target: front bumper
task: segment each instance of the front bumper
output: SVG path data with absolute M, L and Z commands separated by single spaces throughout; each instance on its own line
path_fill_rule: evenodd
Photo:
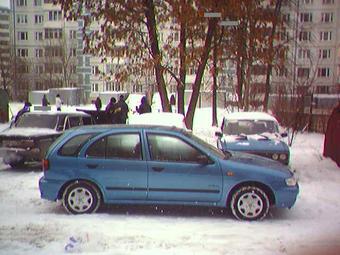
M 276 192 L 275 197 L 276 201 L 275 202 L 275 206 L 279 208 L 289 208 L 293 207 L 296 201 L 299 191 L 299 185 L 297 185 L 293 187 L 286 187 L 277 191 Z

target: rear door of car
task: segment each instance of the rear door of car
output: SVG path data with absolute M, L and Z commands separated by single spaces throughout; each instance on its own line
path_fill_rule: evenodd
M 148 168 L 149 172 L 148 179 L 148 200 L 159 201 L 206 202 L 214 202 L 220 200 L 222 193 L 222 174 L 219 163 L 212 160 L 201 150 L 186 140 L 172 134 L 160 133 L 150 131 L 145 133 L 145 139 L 147 143 L 148 155 Z
M 146 162 L 143 158 L 140 143 L 140 136 L 139 132 L 123 132 L 113 133 L 99 138 L 94 141 L 83 150 L 83 155 L 80 161 L 80 169 L 82 169 L 82 174 L 86 173 L 89 178 L 100 184 L 105 194 L 105 198 L 108 200 L 142 200 L 146 199 L 147 193 L 147 169 Z

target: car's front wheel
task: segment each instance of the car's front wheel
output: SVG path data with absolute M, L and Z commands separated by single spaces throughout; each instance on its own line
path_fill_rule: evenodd
M 101 203 L 101 197 L 99 192 L 97 188 L 93 185 L 87 182 L 83 181 L 77 181 L 68 185 L 64 191 L 62 199 L 63 205 L 66 210 L 70 213 L 75 214 L 82 214 L 93 213 L 97 211 Z
M 233 214 L 237 219 L 242 220 L 246 220 L 251 221 L 264 219 L 268 213 L 270 204 L 268 196 L 265 191 L 258 187 L 254 186 L 243 186 L 238 189 L 233 193 L 230 206 Z

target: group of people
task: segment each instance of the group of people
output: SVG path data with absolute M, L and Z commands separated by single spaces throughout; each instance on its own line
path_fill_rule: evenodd
M 105 109 L 106 122 L 108 123 L 115 124 L 126 124 L 128 118 L 128 114 L 129 110 L 127 103 L 125 101 L 124 95 L 120 95 L 118 102 L 117 101 L 115 97 L 111 97 L 111 98 Z M 141 104 L 138 106 L 136 106 L 136 111 L 140 114 L 151 112 L 151 107 L 147 100 L 148 99 L 144 96 L 141 100 Z M 101 113 L 102 103 L 100 97 L 97 97 L 95 101 L 94 102 L 98 115 Z
M 55 99 L 55 103 L 57 111 L 61 111 L 62 101 L 59 94 L 57 94 Z M 45 94 L 44 93 L 42 100 L 42 105 L 43 107 L 47 107 L 49 104 L 50 106 L 50 104 Z

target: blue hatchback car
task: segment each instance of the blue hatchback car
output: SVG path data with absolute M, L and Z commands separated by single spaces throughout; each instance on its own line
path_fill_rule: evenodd
M 39 182 L 39 186 L 42 198 L 54 201 L 61 200 L 65 209 L 70 213 L 75 214 L 92 213 L 97 211 L 101 204 L 151 204 L 192 205 L 220 207 L 230 208 L 235 218 L 243 220 L 260 220 L 266 216 L 271 206 L 282 208 L 290 208 L 294 205 L 299 189 L 296 179 L 288 167 L 275 161 L 253 155 L 234 152 L 226 154 L 195 136 L 189 131 L 172 127 L 149 126 L 139 125 L 113 125 L 107 126 L 80 127 L 68 131 L 56 140 L 49 149 L 43 162 L 44 175 Z

